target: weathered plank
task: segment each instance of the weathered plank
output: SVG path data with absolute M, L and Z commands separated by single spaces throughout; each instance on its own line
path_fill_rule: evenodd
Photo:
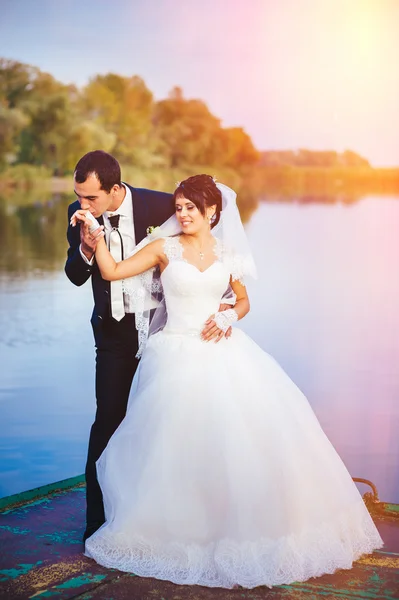
M 240 599 L 249 600 L 279 599 L 284 600 L 334 600 L 388 600 L 399 599 L 399 520 L 390 518 L 376 522 L 386 543 L 384 550 L 362 558 L 349 570 L 287 586 L 277 586 L 272 589 L 261 587 L 252 590 L 236 589 L 230 590 L 205 588 L 197 586 L 181 586 L 148 578 L 141 578 L 102 567 L 83 555 L 82 533 L 84 528 L 85 490 L 81 478 L 64 482 L 10 498 L 3 503 L 0 521 L 1 554 L 0 559 L 0 597 L 9 600 L 36 598 L 115 600 L 236 600 Z M 393 504 L 390 516 L 398 509 Z

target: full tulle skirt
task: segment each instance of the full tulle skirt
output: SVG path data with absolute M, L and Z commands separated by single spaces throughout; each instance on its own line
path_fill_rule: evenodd
M 285 584 L 352 567 L 353 560 L 382 546 L 382 541 L 357 489 L 343 463 L 321 428 L 307 400 L 278 364 L 241 330 L 235 328 L 232 337 L 216 344 L 201 341 L 197 335 L 178 335 L 164 331 L 151 337 L 134 380 L 126 417 L 117 430 L 97 463 L 98 478 L 103 492 L 106 522 L 86 543 L 86 554 L 104 566 L 179 583 L 229 588 L 237 584 L 247 588 L 263 585 Z

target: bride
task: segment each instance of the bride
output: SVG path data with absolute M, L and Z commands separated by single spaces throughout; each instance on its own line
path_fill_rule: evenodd
M 244 278 L 257 274 L 237 208 L 233 191 L 206 175 L 196 175 L 180 183 L 174 193 L 175 215 L 137 247 L 134 255 L 116 264 L 102 239 L 97 243 L 96 259 L 104 280 L 122 280 L 134 306 L 143 355 L 135 376 L 126 416 L 96 464 L 104 499 L 106 523 L 86 541 L 85 554 L 104 566 L 182 584 L 224 587 L 288 584 L 350 567 L 355 559 L 382 546 L 381 538 L 350 475 L 321 428 L 306 398 L 278 364 L 241 330 L 233 327 L 231 337 L 219 336 L 216 343 L 200 337 L 205 321 L 226 332 L 234 322 L 244 317 L 250 309 Z M 149 313 L 161 276 L 163 295 L 148 333 Z M 217 312 L 223 295 L 228 286 L 235 296 L 234 307 Z M 90 219 L 84 211 L 76 211 L 72 221 Z M 97 222 L 92 228 L 102 235 Z

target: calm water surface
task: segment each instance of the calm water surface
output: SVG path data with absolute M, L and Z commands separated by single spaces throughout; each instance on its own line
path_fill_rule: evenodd
M 369 479 L 376 483 L 382 500 L 399 502 L 399 244 L 399 198 L 366 197 L 350 205 L 261 202 L 247 224 L 247 230 L 257 259 L 259 280 L 249 285 L 252 311 L 240 324 L 266 351 L 273 355 L 307 396 L 325 431 L 345 462 L 352 475 Z M 1 419 L 0 424 L 0 497 L 83 473 L 88 434 L 95 408 L 94 393 L 94 348 L 89 320 L 92 306 L 90 283 L 76 289 L 63 274 L 67 197 L 54 197 L 46 203 L 7 203 L 0 199 L 0 353 L 1 363 L 0 386 Z

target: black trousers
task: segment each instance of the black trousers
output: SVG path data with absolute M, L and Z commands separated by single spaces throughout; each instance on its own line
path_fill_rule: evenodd
M 139 361 L 135 358 L 138 348 L 138 338 L 133 314 L 127 314 L 122 320 L 118 322 L 110 317 L 102 319 L 93 327 L 96 344 L 96 400 L 97 406 L 95 420 L 91 428 L 85 473 L 86 479 L 86 500 L 87 504 L 86 519 L 88 528 L 100 526 L 105 520 L 102 493 L 97 480 L 96 467 L 95 463 L 107 445 L 110 438 L 125 416 L 132 380 Z

